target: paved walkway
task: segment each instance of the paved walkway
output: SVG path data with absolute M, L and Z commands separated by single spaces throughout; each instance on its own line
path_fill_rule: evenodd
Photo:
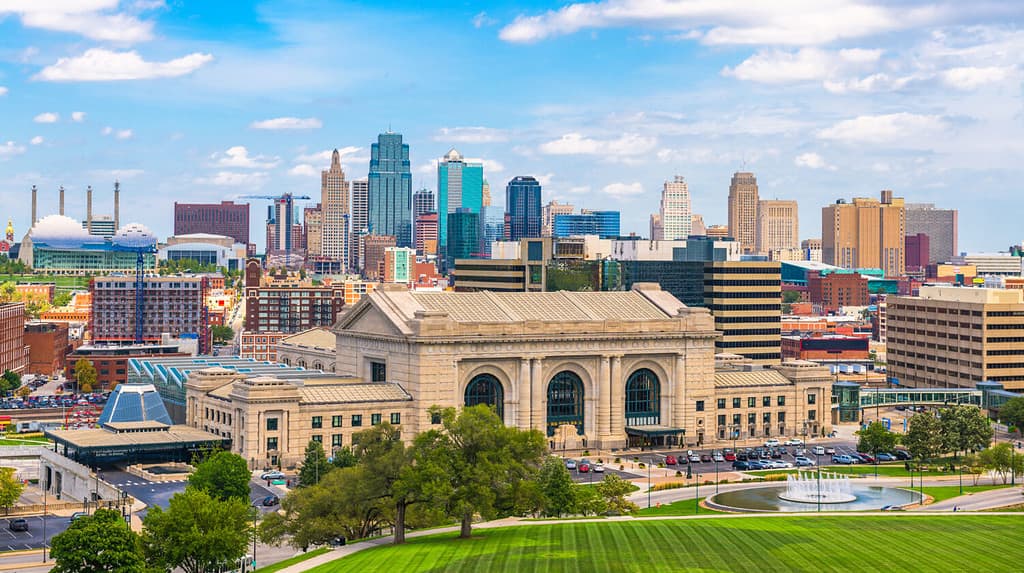
M 974 511 L 1002 507 L 1024 503 L 1024 488 L 1017 486 L 984 491 L 970 494 L 928 505 L 918 509 L 918 511 L 927 512 L 952 511 L 955 506 L 958 511 Z

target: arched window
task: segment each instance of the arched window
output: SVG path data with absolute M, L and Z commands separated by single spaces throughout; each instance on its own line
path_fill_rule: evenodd
M 467 386 L 465 392 L 465 406 L 473 406 L 479 404 L 485 404 L 491 406 L 499 417 L 503 419 L 503 408 L 504 394 L 502 385 L 498 379 L 492 375 L 488 374 L 481 374 L 474 377 Z
M 568 424 L 575 425 L 578 434 L 582 434 L 584 430 L 584 393 L 582 381 L 578 375 L 570 371 L 562 371 L 555 375 L 549 383 L 547 394 L 547 435 L 553 436 L 558 426 Z
M 288 366 L 291 366 L 291 362 L 290 358 L 284 357 L 280 359 L 280 362 Z
M 323 370 L 323 368 L 322 364 L 318 362 L 314 362 L 313 365 L 313 369 L 318 370 Z
M 650 369 L 639 369 L 631 374 L 627 381 L 625 389 L 625 404 L 626 426 L 634 426 L 655 425 L 660 424 L 660 383 L 658 378 Z

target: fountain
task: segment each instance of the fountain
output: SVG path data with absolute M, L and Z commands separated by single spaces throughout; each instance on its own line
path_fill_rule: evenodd
M 778 494 L 779 499 L 793 502 L 830 504 L 854 502 L 858 497 L 853 493 L 848 476 L 840 476 L 835 473 L 818 474 L 811 472 L 798 471 L 797 474 L 787 476 L 787 483 L 785 491 Z

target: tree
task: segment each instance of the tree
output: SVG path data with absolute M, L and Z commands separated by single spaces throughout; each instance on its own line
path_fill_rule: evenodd
M 0 467 L 0 507 L 4 508 L 5 514 L 9 512 L 10 508 L 18 501 L 24 489 L 24 485 L 22 481 L 15 478 L 15 469 L 11 467 Z
M 536 430 L 524 431 L 506 426 L 489 406 L 482 404 L 458 410 L 452 408 L 431 407 L 431 415 L 440 414 L 443 428 L 426 431 L 417 436 L 414 446 L 414 465 L 421 494 L 461 523 L 460 538 L 470 538 L 472 531 L 472 519 L 477 513 L 488 519 L 511 512 L 515 505 L 515 494 L 519 480 L 534 479 L 546 451 L 544 436 Z
M 782 291 L 782 302 L 788 304 L 792 304 L 800 301 L 801 296 L 799 292 L 795 291 Z
M 65 291 L 58 293 L 54 296 L 53 302 L 53 306 L 58 307 L 64 307 L 69 305 L 71 301 L 72 297 L 70 292 Z
M 976 407 L 965 405 L 957 405 L 951 407 L 943 408 L 940 412 L 940 422 L 945 450 L 952 451 L 957 458 L 962 453 L 981 450 L 991 443 L 994 433 L 988 418 Z
M 941 424 L 939 420 L 929 413 L 921 412 L 911 417 L 908 423 L 908 430 L 903 438 L 903 442 L 912 456 L 921 460 L 931 459 L 943 451 L 944 445 Z
M 608 505 L 597 486 L 585 484 L 573 484 L 572 492 L 573 496 L 573 509 L 575 512 L 585 516 L 592 515 L 596 515 L 607 512 Z
M 888 452 L 893 450 L 897 441 L 897 435 L 886 429 L 884 425 L 878 421 L 874 421 L 865 428 L 857 432 L 858 437 L 857 451 L 875 454 L 881 452 Z
M 1012 443 L 1003 442 L 984 450 L 978 455 L 982 466 L 1000 476 L 1003 484 L 1006 484 L 1011 473 L 1024 473 L 1024 456 L 1014 454 Z
M 595 486 L 598 492 L 604 500 L 608 511 L 622 514 L 626 514 L 635 512 L 639 509 L 634 503 L 625 499 L 625 496 L 632 492 L 634 487 L 627 481 L 614 474 L 607 474 L 602 481 Z
M 17 296 L 17 288 L 15 283 L 11 281 L 5 281 L 0 287 L 0 302 L 11 302 L 15 300 Z
M 169 507 L 165 510 L 157 505 L 151 506 L 143 522 L 142 544 L 148 565 L 160 571 L 170 572 L 178 567 L 186 573 L 208 573 L 232 569 L 245 552 L 249 541 L 251 516 L 249 504 L 239 499 L 221 500 L 210 496 L 206 491 L 193 487 L 187 487 L 185 491 L 174 495 L 170 500 Z
M 558 517 L 573 511 L 575 502 L 572 478 L 561 459 L 553 456 L 548 456 L 541 467 L 539 473 L 538 480 L 543 497 L 543 511 L 545 516 Z
M 21 376 L 18 374 L 9 370 L 5 370 L 0 380 L 0 392 L 5 393 L 14 391 L 21 386 Z
M 22 386 L 15 391 L 16 395 L 22 398 L 25 398 L 31 395 L 32 391 L 31 387 L 26 386 Z
M 75 364 L 75 375 L 79 391 L 82 392 L 91 392 L 97 381 L 98 374 L 93 364 L 88 360 L 84 358 L 80 358 Z
M 1016 427 L 1018 433 L 1024 433 L 1024 397 L 1016 397 L 1009 400 L 999 407 L 998 414 L 1001 421 L 1012 427 Z
M 249 500 L 250 490 L 249 484 L 252 475 L 244 458 L 236 454 L 225 451 L 219 451 L 197 464 L 195 470 L 189 477 L 188 482 L 190 486 L 203 490 L 211 496 L 220 500 L 237 499 L 245 501 Z
M 299 486 L 304 487 L 314 485 L 318 483 L 333 467 L 328 462 L 323 448 L 321 443 L 311 439 L 306 448 L 304 460 L 300 469 L 299 480 Z
M 369 493 L 387 505 L 394 529 L 394 543 L 399 544 L 404 543 L 408 509 L 412 504 L 422 501 L 420 476 L 411 468 L 412 452 L 401 440 L 399 430 L 388 423 L 383 423 L 358 433 L 356 454 L 369 482 L 366 486 Z
M 229 326 L 215 325 L 211 327 L 211 333 L 213 338 L 214 344 L 225 344 L 234 340 L 234 330 Z
M 51 539 L 51 555 L 56 564 L 51 571 L 55 573 L 88 573 L 105 572 L 130 573 L 144 573 L 146 569 L 139 535 L 132 531 L 118 511 L 98 508 L 92 516 L 85 516 L 73 521 L 67 529 Z
M 330 461 L 333 467 L 338 469 L 355 466 L 358 460 L 356 456 L 348 446 L 343 446 L 334 452 Z

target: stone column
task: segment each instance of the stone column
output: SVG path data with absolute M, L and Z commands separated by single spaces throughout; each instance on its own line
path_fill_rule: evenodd
M 599 376 L 597 398 L 598 402 L 597 423 L 597 430 L 598 436 L 602 443 L 602 448 L 605 440 L 610 436 L 611 422 L 611 377 L 610 356 L 601 356 L 599 361 L 598 376 Z
M 674 386 L 673 407 L 671 425 L 678 428 L 686 428 L 686 418 L 685 414 L 687 409 L 686 400 L 687 391 L 686 384 L 686 363 L 684 354 L 676 354 L 674 364 L 674 372 L 672 384 Z
M 624 438 L 624 430 L 625 426 L 624 413 L 624 383 L 622 379 L 621 365 L 622 355 L 611 356 L 610 367 L 610 380 L 611 418 L 609 431 L 616 441 Z
M 533 421 L 533 428 L 537 429 L 546 435 L 546 418 L 547 414 L 546 401 L 546 385 L 544 380 L 542 380 L 542 358 L 531 358 L 531 410 L 535 413 L 532 417 Z
M 517 383 L 518 403 L 518 427 L 522 430 L 527 430 L 532 428 L 531 415 L 533 409 L 530 366 L 528 359 L 520 359 Z

